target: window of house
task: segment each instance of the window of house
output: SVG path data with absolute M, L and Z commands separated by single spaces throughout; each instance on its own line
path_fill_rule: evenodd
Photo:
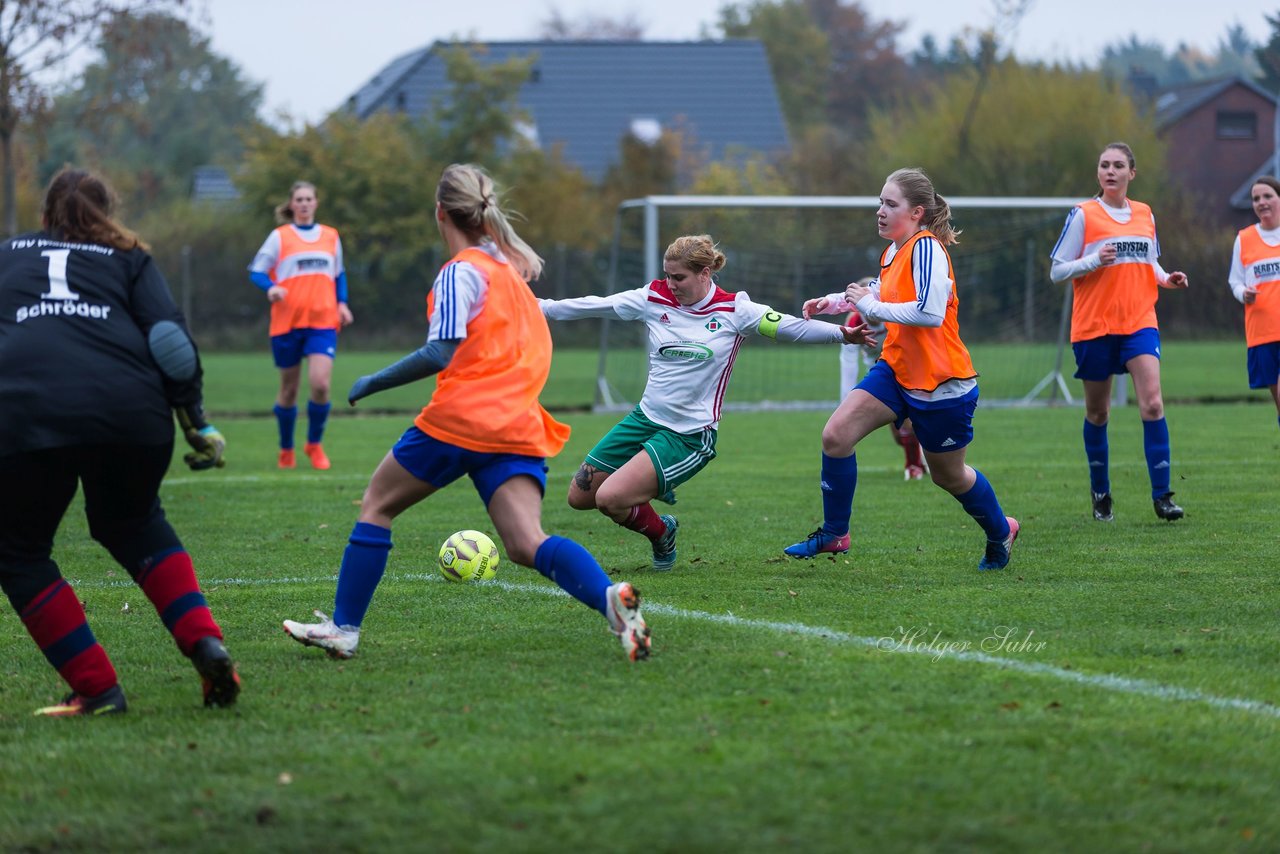
M 1255 112 L 1249 111 L 1218 111 L 1216 121 L 1216 136 L 1220 139 L 1244 139 L 1251 140 L 1257 138 L 1257 116 Z
M 407 97 L 405 91 L 397 91 L 395 100 L 396 110 L 399 112 L 405 112 L 407 105 Z

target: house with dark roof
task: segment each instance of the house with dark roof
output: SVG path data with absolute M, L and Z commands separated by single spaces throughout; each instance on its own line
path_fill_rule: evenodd
M 1251 207 L 1250 188 L 1259 175 L 1273 174 L 1276 138 L 1277 96 L 1244 77 L 1232 77 L 1187 85 L 1157 93 L 1154 100 L 1158 133 L 1167 144 L 1169 176 L 1195 195 L 1222 223 L 1242 227 L 1254 221 Z
M 745 151 L 771 154 L 787 150 L 789 142 L 775 86 L 762 43 L 752 40 L 684 42 L 608 41 L 545 41 L 472 43 L 463 45 L 482 63 L 500 63 L 515 58 L 533 58 L 532 69 L 518 96 L 518 104 L 529 116 L 524 135 L 541 148 L 562 147 L 564 159 L 597 181 L 619 157 L 621 139 L 629 134 L 650 142 L 664 131 L 678 131 L 714 161 Z M 452 90 L 440 52 L 457 44 L 437 42 L 394 59 L 348 99 L 347 110 L 362 119 L 387 109 L 419 117 L 432 111 L 436 102 L 450 97 Z

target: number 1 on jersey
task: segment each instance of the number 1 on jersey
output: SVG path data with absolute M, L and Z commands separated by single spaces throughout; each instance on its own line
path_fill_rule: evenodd
M 69 288 L 67 277 L 67 267 L 70 250 L 64 249 L 57 250 L 45 250 L 41 254 L 49 259 L 48 277 L 50 286 L 49 293 L 40 295 L 42 299 L 79 300 L 80 296 Z

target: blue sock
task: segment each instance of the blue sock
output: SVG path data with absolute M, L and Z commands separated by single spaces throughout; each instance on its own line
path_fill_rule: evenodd
M 1000 541 L 1009 535 L 1010 528 L 1005 515 L 989 482 L 981 472 L 975 469 L 976 478 L 973 487 L 965 493 L 955 496 L 965 509 L 978 523 L 987 535 L 988 540 Z
M 824 452 L 822 456 L 821 481 L 824 523 L 822 529 L 824 533 L 833 536 L 842 536 L 849 533 L 852 503 L 857 483 L 857 464 L 856 453 L 844 458 L 830 457 Z
M 1095 493 L 1110 493 L 1109 474 L 1109 448 L 1107 434 L 1107 424 L 1095 425 L 1085 419 L 1083 429 L 1084 445 L 1089 467 L 1091 490 Z
M 368 523 L 357 522 L 353 529 L 340 566 L 334 609 L 333 620 L 340 627 L 350 626 L 359 628 L 368 609 L 374 592 L 384 573 L 392 543 L 390 529 Z
M 552 535 L 538 547 L 534 557 L 534 568 L 544 576 L 553 581 L 572 596 L 602 614 L 606 614 L 606 589 L 611 585 L 611 581 L 594 557 L 582 546 L 568 538 Z
M 1152 490 L 1153 500 L 1169 493 L 1171 477 L 1171 452 L 1169 434 L 1166 421 L 1163 417 L 1154 421 L 1143 421 L 1144 449 Z
M 307 409 L 308 419 L 308 443 L 316 444 L 322 441 L 324 431 L 327 419 L 331 409 L 331 403 L 320 404 L 309 400 Z
M 294 448 L 294 433 L 298 410 L 296 406 L 286 408 L 276 404 L 273 410 L 278 423 L 280 448 L 285 450 Z

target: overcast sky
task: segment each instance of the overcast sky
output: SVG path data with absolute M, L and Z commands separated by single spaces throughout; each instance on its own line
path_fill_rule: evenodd
M 472 0 L 466 3 L 432 0 L 309 0 L 304 4 L 276 0 L 207 0 L 207 25 L 215 51 L 236 61 L 249 79 L 265 84 L 265 110 L 270 117 L 284 111 L 296 121 L 316 122 L 341 103 L 396 55 L 456 36 L 490 40 L 534 39 L 555 10 L 567 21 L 584 18 L 633 19 L 644 25 L 644 37 L 651 40 L 693 40 L 712 28 L 727 0 Z M 1005 39 L 1020 58 L 1093 62 L 1107 45 L 1136 34 L 1142 41 L 1156 41 L 1169 48 L 1184 43 L 1212 53 L 1230 25 L 1239 23 L 1255 42 L 1265 42 L 1271 32 L 1265 16 L 1280 13 L 1277 0 L 1031 0 L 1029 12 Z M 925 34 L 933 34 L 941 46 L 967 28 L 984 29 L 997 23 L 997 0 L 915 0 L 860 0 L 872 19 L 902 21 L 908 25 L 898 45 L 905 52 L 914 49 Z

